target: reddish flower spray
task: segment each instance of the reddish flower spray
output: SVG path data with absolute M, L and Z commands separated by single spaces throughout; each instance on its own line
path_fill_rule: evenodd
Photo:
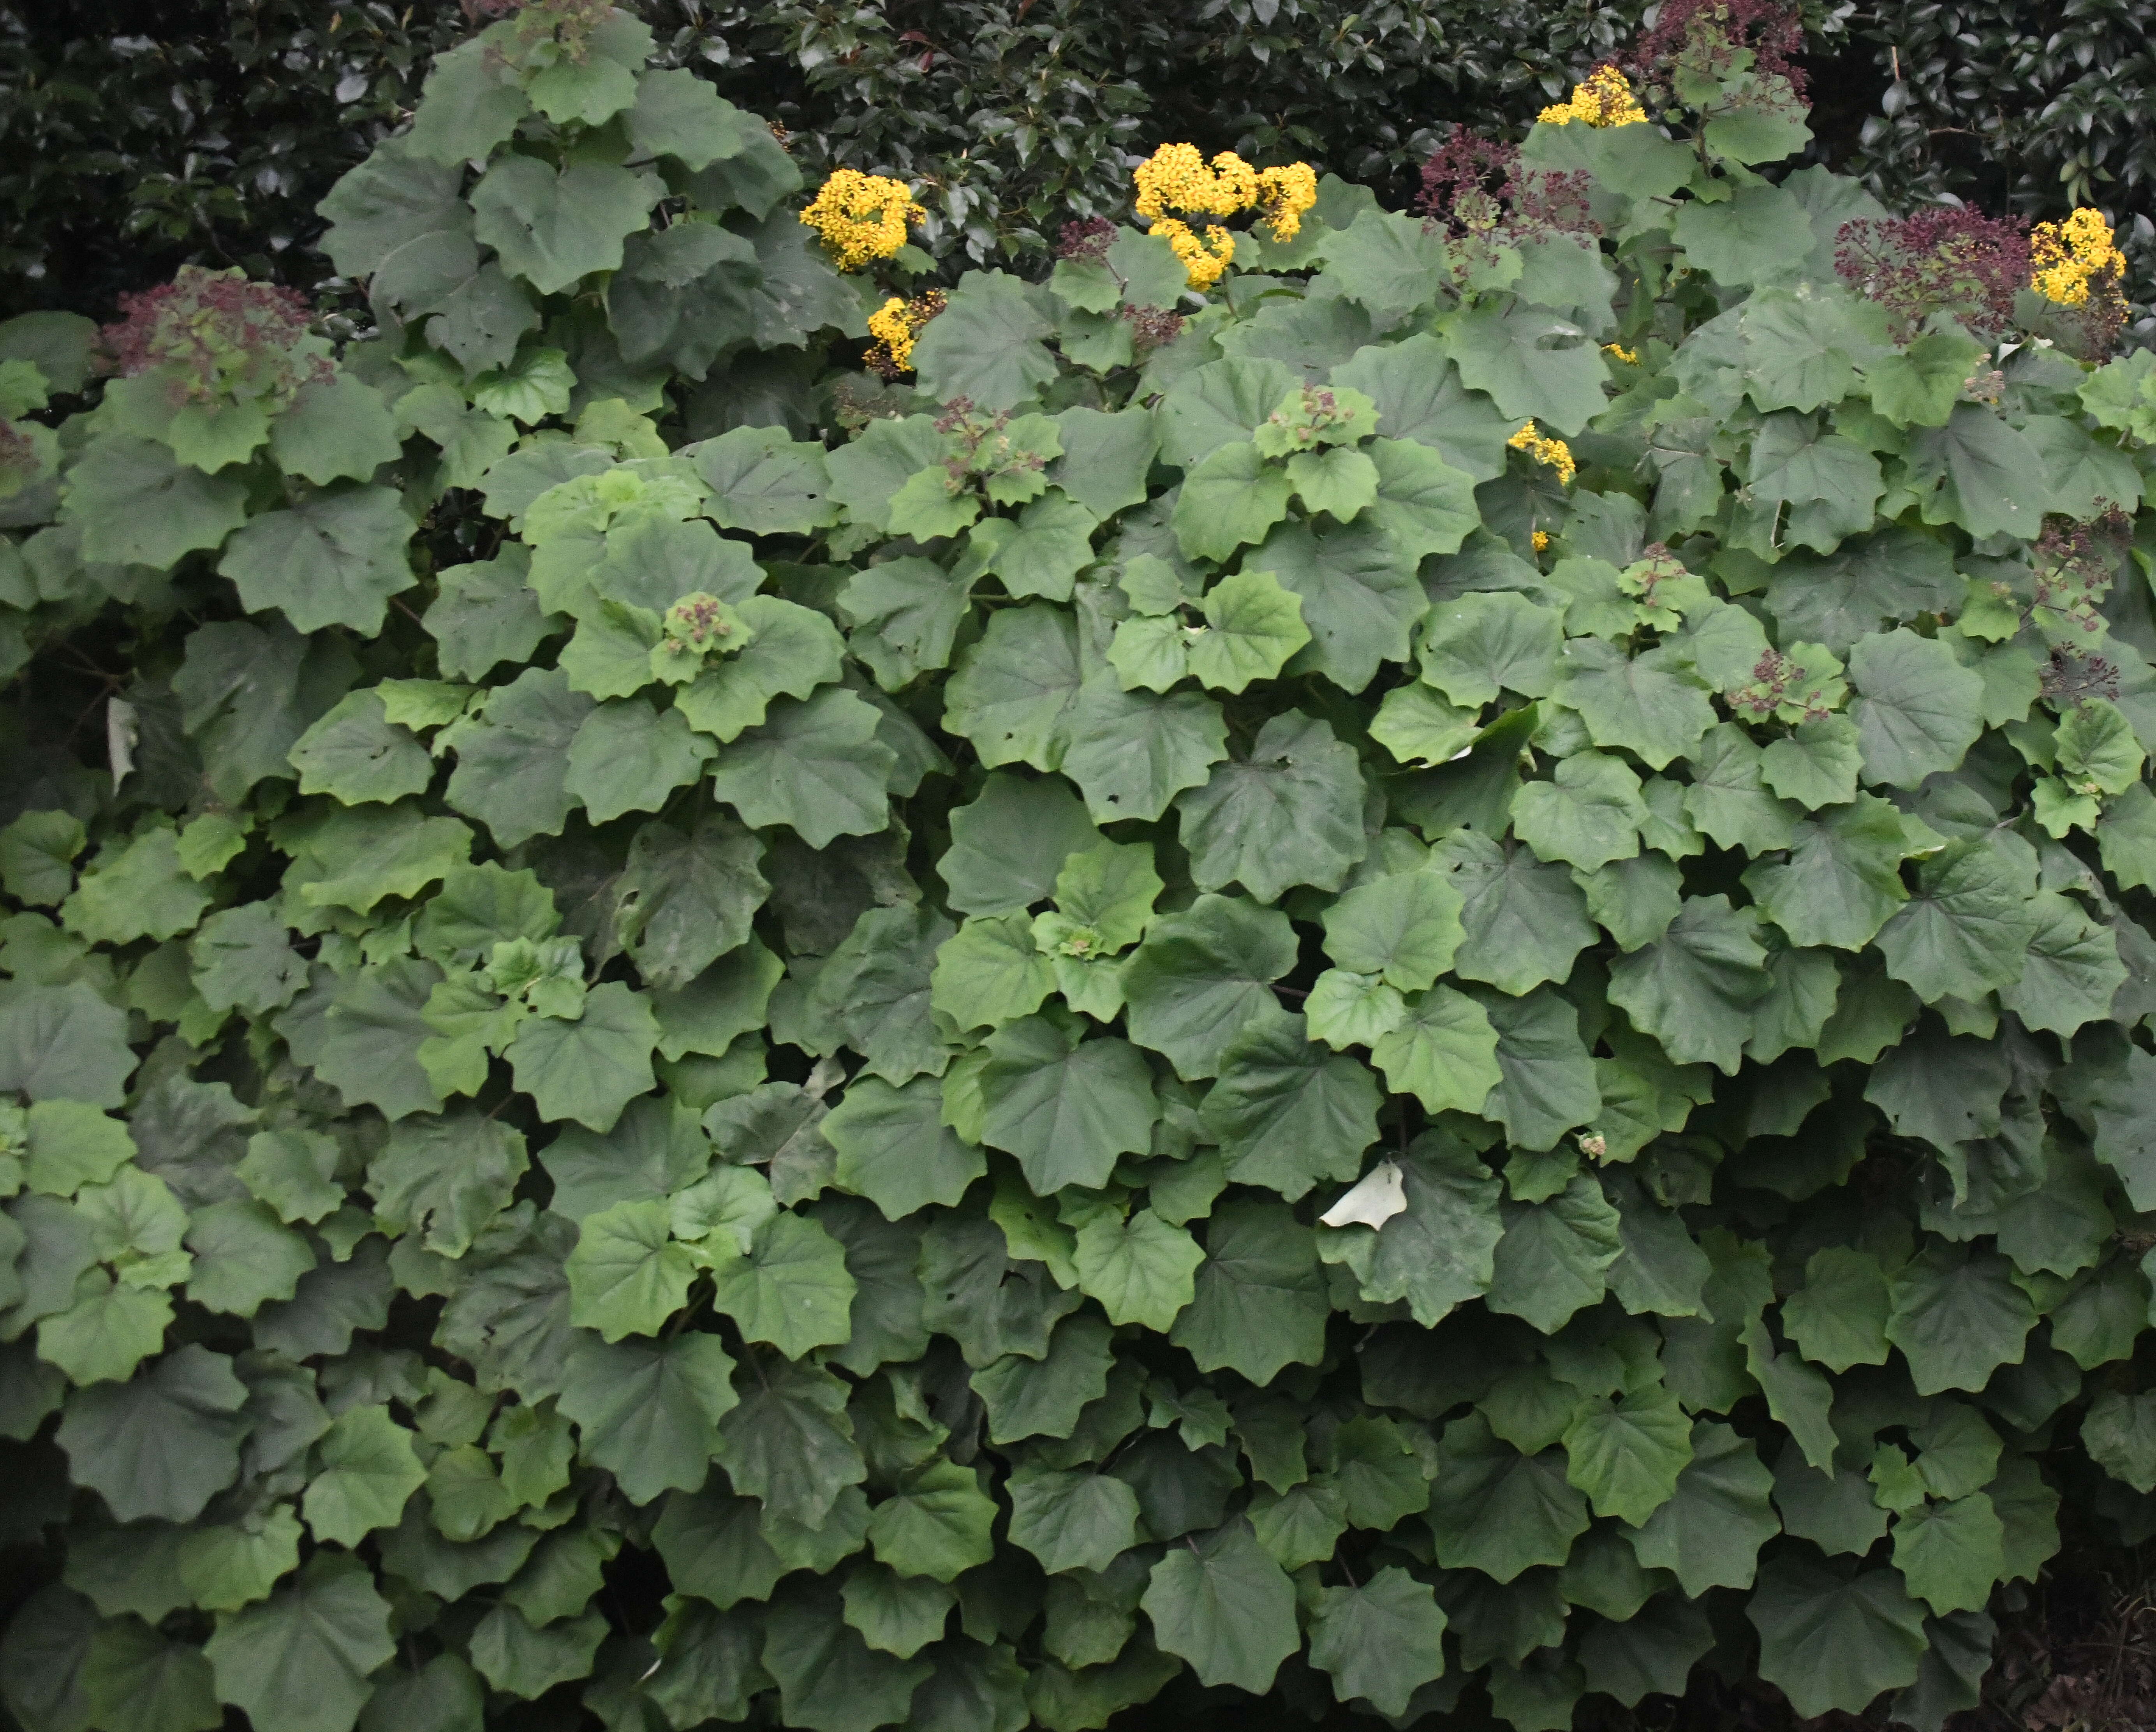
M 1063 224 L 1055 255 L 1064 261 L 1102 263 L 1116 235 L 1116 225 L 1104 218 L 1096 217 Z
M 1455 126 L 1444 145 L 1422 167 L 1420 208 L 1430 222 L 1442 224 L 1453 237 L 1483 236 L 1499 245 L 1563 234 L 1598 238 L 1602 231 L 1590 213 L 1590 177 L 1584 172 L 1539 171 L 1523 167 L 1517 146 L 1476 135 L 1462 126 Z
M 2013 328 L 2015 296 L 2030 281 L 2031 252 L 2025 224 L 2015 218 L 1992 218 L 1964 208 L 1941 208 L 1898 218 L 1845 223 L 1836 234 L 1836 272 L 1856 293 L 1885 308 L 1906 326 L 1913 326 L 1933 311 L 1946 311 L 1964 321 L 1978 336 L 1994 339 Z
M 166 380 L 175 403 L 268 396 L 282 406 L 305 384 L 331 372 L 326 355 L 304 352 L 312 314 L 305 299 L 294 290 L 249 280 L 239 270 L 218 272 L 186 265 L 168 285 L 121 297 L 121 320 L 103 329 L 100 338 L 108 370 L 126 378 L 154 373 Z
M 1801 98 L 1806 91 L 1805 73 L 1793 59 L 1803 45 L 1803 27 L 1794 11 L 1768 0 L 1664 0 L 1654 26 L 1634 44 L 1629 68 L 1642 83 L 1666 85 L 1670 69 L 1680 64 L 1709 76 L 1726 75 L 1734 65 L 1737 51 L 1749 49 L 1756 72 L 1786 80 L 1793 95 Z

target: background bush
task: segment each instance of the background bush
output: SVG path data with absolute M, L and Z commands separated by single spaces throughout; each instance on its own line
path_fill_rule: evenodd
M 1731 60 L 1691 69 L 1683 128 L 1536 126 L 1500 224 L 1431 227 L 1331 177 L 1296 234 L 1245 234 L 1235 275 L 1199 299 L 1163 240 L 1110 225 L 1044 277 L 967 272 L 886 378 L 857 365 L 893 275 L 835 273 L 802 222 L 797 164 L 619 14 L 573 52 L 514 20 L 439 62 L 416 120 L 336 183 L 324 245 L 377 333 L 334 349 L 297 296 L 193 271 L 105 338 L 67 312 L 0 326 L 0 658 L 15 677 L 0 717 L 0 1509 L 8 1557 L 0 1693 L 25 1732 L 365 1732 L 567 1724 L 1084 1731 L 1121 1714 L 1559 1727 L 1715 1676 L 1933 1731 L 1975 1696 L 2002 1606 L 2057 1549 L 2061 1507 L 2130 1536 L 2156 1532 L 2156 1393 L 2150 1389 L 2156 648 L 2149 582 L 2156 363 L 2028 290 L 2010 252 L 1981 296 L 1916 258 L 1851 291 L 1835 243 L 1884 210 L 1852 179 L 1784 163 L 1805 132 L 1786 86 Z
M 1890 200 L 1952 193 L 1983 209 L 2050 218 L 2071 203 L 2104 204 L 2123 229 L 2144 302 L 2156 265 L 2152 187 L 2156 185 L 2156 132 L 2148 123 L 2156 94 L 2156 47 L 2132 0 L 2076 0 L 2056 8 L 2034 8 L 2007 3 L 1881 8 L 1850 21 L 1866 45 L 1872 75 L 1856 88 L 1878 106 L 1863 117 L 1852 167 Z
M 88 0 L 82 6 L 0 8 L 1 268 L 13 310 L 46 306 L 111 315 L 118 294 L 168 280 L 182 262 L 243 266 L 259 277 L 310 285 L 325 271 L 314 205 L 416 98 L 427 60 L 460 34 L 461 18 L 454 5 L 404 9 L 381 3 L 327 8 L 287 1 L 132 5 Z
M 1119 210 L 1127 154 L 1176 137 L 1268 161 L 1301 157 L 1405 203 L 1421 161 L 1449 125 L 1517 129 L 1635 30 L 1645 7 L 1566 0 L 1534 6 L 1351 4 L 1346 0 L 1220 0 L 1181 13 L 1049 0 L 921 0 L 900 7 L 658 0 L 646 11 L 670 55 L 801 135 L 800 159 L 812 174 L 839 164 L 921 177 L 932 218 L 925 244 L 953 263 L 1040 255 L 1070 216 Z M 413 68 L 462 28 L 450 0 L 332 8 L 339 28 L 295 0 L 88 0 L 73 8 L 0 7 L 0 208 L 8 212 L 0 301 L 109 309 L 117 292 L 165 280 L 179 262 L 230 263 L 303 285 L 323 275 L 313 203 L 416 95 Z M 2156 280 L 2151 191 L 2156 95 L 2145 23 L 2133 0 L 2075 0 L 2067 7 L 1890 3 L 1865 10 L 1807 0 L 1808 51 L 1818 99 L 1811 158 L 1859 177 L 1895 208 L 1948 195 L 2041 218 L 2096 203 L 2120 227 L 2143 302 Z

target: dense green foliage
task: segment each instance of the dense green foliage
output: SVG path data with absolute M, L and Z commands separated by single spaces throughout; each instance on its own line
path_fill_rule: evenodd
M 1043 280 L 968 273 L 893 385 L 850 368 L 881 289 L 824 262 L 784 150 L 617 13 L 574 48 L 512 20 L 439 62 L 417 116 L 328 197 L 330 257 L 368 290 L 380 336 L 338 353 L 264 290 L 192 275 L 110 339 L 124 370 L 55 431 L 28 416 L 87 383 L 92 331 L 65 313 L 0 325 L 7 434 L 0 655 L 14 676 L 0 778 L 0 1503 L 13 1570 L 0 1688 L 26 1732 L 346 1732 L 598 1721 L 631 1732 L 747 1720 L 830 1732 L 1096 1728 L 1123 1706 L 1272 1697 L 1283 1716 L 1487 1711 L 1521 1730 L 1568 1726 L 1580 1698 L 1678 1691 L 1700 1659 L 1779 1685 L 1801 1714 L 1872 1703 L 1933 1732 L 1984 1669 L 1994 1594 L 2051 1555 L 2062 1489 L 2129 1532 L 2156 1529 L 2148 1244 L 2156 1203 L 2154 512 L 2156 359 L 2074 360 L 2082 326 L 2024 294 L 2010 342 L 1970 337 L 1952 285 L 1894 314 L 1836 279 L 1835 236 L 1879 207 L 1822 167 L 1763 178 L 1806 136 L 1800 110 L 1738 53 L 1676 71 L 1682 127 L 1537 126 L 1520 208 L 1456 237 L 1332 178 L 1294 239 L 1242 238 L 1235 272 L 1200 304 L 1163 243 L 1127 228 Z
M 1300 157 L 1404 203 L 1423 158 L 1452 124 L 1513 131 L 1631 37 L 1645 8 L 1638 0 L 1577 0 L 1509 8 L 1460 3 L 1365 5 L 1353 0 L 1238 0 L 1180 12 L 1041 0 L 938 0 L 899 8 L 749 0 L 716 6 L 646 0 L 666 55 L 797 131 L 808 171 L 840 165 L 921 177 L 934 222 L 925 244 L 955 265 L 1039 257 L 1070 217 L 1120 212 L 1127 153 L 1179 137 L 1269 162 Z M 167 280 L 178 263 L 231 264 L 305 286 L 324 274 L 313 204 L 416 98 L 418 69 L 463 28 L 456 0 L 376 1 L 323 10 L 286 0 L 84 0 L 69 8 L 0 8 L 0 204 L 11 229 L 0 263 L 16 306 L 109 309 L 116 293 Z M 2140 301 L 2155 282 L 2156 71 L 2136 0 L 1879 5 L 1859 13 L 1820 0 L 1804 8 L 1810 60 L 1822 101 L 1811 157 L 1858 177 L 1897 210 L 1951 194 L 1984 208 L 2054 218 L 2076 203 L 2101 205 L 2120 229 Z

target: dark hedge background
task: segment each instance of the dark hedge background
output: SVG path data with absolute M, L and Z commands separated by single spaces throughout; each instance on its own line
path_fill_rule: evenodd
M 782 120 L 808 170 L 839 163 L 897 172 L 926 182 L 932 249 L 952 273 L 976 260 L 1040 254 L 1065 220 L 1126 203 L 1128 157 L 1175 138 L 1274 162 L 1301 157 L 1407 201 L 1419 163 L 1453 121 L 1514 130 L 1632 35 L 1650 8 L 1636 0 L 1560 0 L 1505 8 L 1466 0 L 1211 0 L 1171 10 L 1107 0 L 886 0 L 878 6 L 788 0 L 641 0 L 676 59 L 711 77 L 734 100 Z M 0 315 L 57 306 L 108 317 L 118 294 L 167 280 L 181 262 L 231 265 L 305 287 L 327 277 L 311 208 L 333 180 L 411 105 L 429 55 L 467 28 L 457 0 L 44 0 L 0 6 Z M 2156 65 L 2146 0 L 1855 4 L 1805 0 L 1819 159 L 1866 177 L 1892 204 L 1956 197 L 1989 210 L 2057 218 L 2079 203 L 2103 208 L 2133 260 L 2136 301 L 2156 296 Z

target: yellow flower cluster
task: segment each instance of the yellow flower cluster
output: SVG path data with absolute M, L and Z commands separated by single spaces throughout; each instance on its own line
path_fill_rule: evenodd
M 1617 360 L 1630 365 L 1637 365 L 1639 359 L 1637 352 L 1614 342 L 1602 345 L 1602 352 Z
M 932 290 L 910 301 L 894 296 L 886 300 L 867 320 L 868 331 L 876 340 L 865 356 L 865 363 L 889 380 L 911 368 L 911 358 L 916 342 L 927 322 L 946 307 L 947 297 L 942 290 Z
M 1178 258 L 1184 265 L 1190 286 L 1202 292 L 1210 288 L 1225 271 L 1235 256 L 1235 236 L 1218 224 L 1209 224 L 1201 234 L 1176 218 L 1163 217 L 1155 220 L 1147 232 L 1167 239 Z
M 871 260 L 892 257 L 906 241 L 908 224 L 925 221 L 927 213 L 902 182 L 886 177 L 867 175 L 850 168 L 835 171 L 799 216 L 801 223 L 817 230 L 840 270 L 854 270 Z
M 2037 224 L 2030 236 L 2035 270 L 2031 285 L 2046 298 L 2058 305 L 2077 306 L 2087 302 L 2092 281 L 2102 275 L 2123 272 L 2126 260 L 2114 241 L 2113 231 L 2099 211 L 2082 206 L 2062 223 Z
M 1219 152 L 1209 168 L 1195 146 L 1186 143 L 1163 144 L 1133 172 L 1138 194 L 1135 209 L 1139 216 L 1158 218 L 1172 209 L 1189 215 L 1229 216 L 1249 208 L 1255 198 L 1258 173 L 1233 152 Z
M 1137 214 L 1152 220 L 1149 234 L 1166 239 L 1185 268 L 1191 286 L 1203 292 L 1219 279 L 1235 258 L 1235 237 L 1218 222 L 1206 224 L 1201 233 L 1181 218 L 1194 216 L 1229 217 L 1256 208 L 1276 241 L 1290 240 L 1299 232 L 1301 217 L 1317 201 L 1317 177 L 1305 162 L 1258 171 L 1231 151 L 1217 153 L 1209 166 L 1196 147 L 1185 142 L 1163 145 L 1134 171 Z
M 1258 199 L 1264 219 L 1276 242 L 1293 239 L 1299 233 L 1301 218 L 1316 203 L 1318 184 L 1314 170 L 1304 162 L 1260 171 Z
M 1577 120 L 1599 129 L 1645 122 L 1647 116 L 1636 100 L 1622 72 L 1614 64 L 1604 64 L 1576 87 L 1568 102 L 1543 108 L 1537 117 L 1540 122 L 1563 124 Z
M 1526 452 L 1531 458 L 1555 470 L 1562 484 L 1569 485 L 1576 473 L 1576 464 L 1568 445 L 1561 439 L 1542 435 L 1532 419 L 1507 439 L 1508 447 Z

